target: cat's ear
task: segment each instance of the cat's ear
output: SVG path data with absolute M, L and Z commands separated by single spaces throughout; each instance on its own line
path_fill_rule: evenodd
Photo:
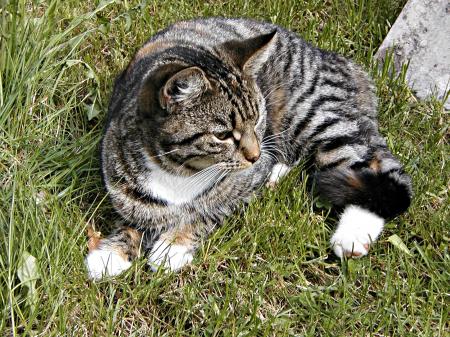
M 203 70 L 198 67 L 191 67 L 178 71 L 169 78 L 161 89 L 159 96 L 160 104 L 162 108 L 166 109 L 176 104 L 189 104 L 199 97 L 206 91 L 211 88 L 211 84 L 207 78 Z
M 275 49 L 277 40 L 277 29 L 267 34 L 260 35 L 246 40 L 232 40 L 225 43 L 222 46 L 234 63 L 236 65 L 243 71 L 251 75 L 256 76 L 261 67 L 268 59 Z

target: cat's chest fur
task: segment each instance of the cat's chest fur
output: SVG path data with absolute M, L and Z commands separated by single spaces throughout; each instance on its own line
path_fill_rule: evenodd
M 141 186 L 145 191 L 153 196 L 170 204 L 178 205 L 190 202 L 207 190 L 213 185 L 214 181 L 203 181 L 195 180 L 192 178 L 173 174 L 165 171 L 155 164 L 150 162 L 146 164 L 149 169 L 148 173 L 141 180 Z

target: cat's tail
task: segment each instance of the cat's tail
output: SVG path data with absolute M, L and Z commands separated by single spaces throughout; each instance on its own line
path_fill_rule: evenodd
M 355 169 L 340 167 L 318 172 L 316 179 L 316 189 L 319 194 L 330 202 L 335 206 L 342 208 L 348 205 L 357 205 L 374 213 L 387 220 L 391 219 L 405 211 L 410 205 L 412 194 L 411 178 L 400 168 L 384 172 L 380 171 L 376 171 L 369 167 Z
M 370 244 L 375 241 L 381 232 L 385 222 L 404 212 L 409 207 L 412 197 L 412 187 L 410 175 L 406 174 L 398 161 L 391 156 L 374 160 L 349 166 L 340 166 L 320 171 L 316 175 L 315 188 L 319 195 L 327 200 L 339 209 L 343 210 L 336 231 L 331 240 L 335 253 L 339 256 L 359 256 L 367 254 Z

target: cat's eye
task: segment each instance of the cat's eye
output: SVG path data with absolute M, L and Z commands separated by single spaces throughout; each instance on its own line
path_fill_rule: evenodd
M 224 132 L 216 133 L 214 134 L 216 138 L 218 138 L 220 140 L 225 140 L 233 137 L 233 133 L 230 131 L 226 131 Z

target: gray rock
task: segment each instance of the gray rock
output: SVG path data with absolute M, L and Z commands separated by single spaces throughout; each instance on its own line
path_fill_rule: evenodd
M 375 57 L 379 59 L 384 59 L 387 50 L 394 48 L 394 62 L 396 70 L 400 70 L 402 63 L 410 61 L 406 77 L 409 85 L 420 99 L 434 95 L 442 101 L 450 87 L 450 0 L 409 0 L 400 14 L 380 47 Z M 450 99 L 446 100 L 445 109 L 450 111 Z

